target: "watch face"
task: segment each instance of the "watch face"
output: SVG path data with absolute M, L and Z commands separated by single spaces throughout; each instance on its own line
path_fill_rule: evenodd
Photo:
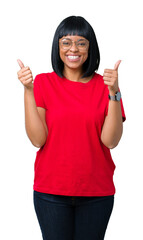
M 121 93 L 119 92 L 117 92 L 116 97 L 117 101 L 119 101 L 121 97 Z

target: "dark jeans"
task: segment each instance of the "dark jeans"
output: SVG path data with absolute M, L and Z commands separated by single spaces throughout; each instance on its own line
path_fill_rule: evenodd
M 57 195 L 42 193 L 34 191 L 34 205 L 39 224 L 42 232 L 43 240 L 103 240 L 104 238 L 106 229 L 112 212 L 114 201 L 114 195 L 110 196 L 92 197 L 77 197 Z

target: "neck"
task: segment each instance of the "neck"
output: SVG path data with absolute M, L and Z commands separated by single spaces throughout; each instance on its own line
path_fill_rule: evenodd
M 80 81 L 81 78 L 83 74 L 82 70 L 76 69 L 68 69 L 64 68 L 63 73 L 64 77 L 72 81 Z

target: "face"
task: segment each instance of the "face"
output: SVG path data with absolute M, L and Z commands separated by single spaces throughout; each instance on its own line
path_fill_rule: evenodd
M 68 36 L 63 36 L 60 40 L 61 42 L 61 40 L 66 38 L 70 39 L 75 42 L 72 42 L 72 46 L 67 50 L 63 49 L 61 46 L 61 44 L 59 44 L 59 53 L 60 57 L 64 64 L 64 69 L 66 68 L 75 69 L 79 69 L 80 71 L 82 70 L 82 66 L 85 61 L 86 61 L 88 57 L 89 42 L 86 38 L 87 42 L 87 48 L 85 49 L 79 49 L 76 45 L 76 43 L 74 43 L 80 39 L 84 39 L 85 41 L 85 38 L 81 36 L 74 36 L 66 35 Z M 71 57 L 74 56 L 76 57 Z

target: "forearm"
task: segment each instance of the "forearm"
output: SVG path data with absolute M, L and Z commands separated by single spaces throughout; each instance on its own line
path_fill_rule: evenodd
M 101 140 L 104 144 L 106 146 L 109 148 L 113 148 L 116 147 L 119 142 L 122 135 L 123 130 L 122 113 L 121 109 L 121 105 L 120 101 L 115 101 L 109 100 L 108 112 L 108 116 L 105 119 L 102 130 L 101 135 Z
M 33 89 L 29 89 L 31 90 L 25 88 L 24 90 L 24 94 L 25 112 L 25 124 L 26 132 L 30 140 L 34 146 L 39 147 L 43 146 L 46 140 L 47 136 L 45 129 L 39 115 L 36 105 L 34 96 Z

